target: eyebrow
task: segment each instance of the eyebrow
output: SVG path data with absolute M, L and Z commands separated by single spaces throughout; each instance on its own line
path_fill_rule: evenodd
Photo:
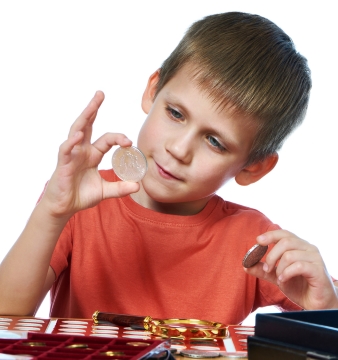
M 183 112 L 189 116 L 191 116 L 191 114 L 187 107 L 183 104 L 182 103 L 179 98 L 174 95 L 168 90 L 165 92 L 165 96 L 166 102 L 171 102 L 178 106 L 179 108 L 183 110 Z
M 231 151 L 235 151 L 239 149 L 240 147 L 240 141 L 238 141 L 232 138 L 227 134 L 223 131 L 219 131 L 221 130 L 211 127 L 212 136 L 213 135 L 214 135 L 219 138 L 222 143 L 224 143 L 224 146 Z M 188 108 L 184 105 L 178 97 L 173 94 L 168 90 L 165 92 L 165 96 L 166 102 L 172 102 L 175 106 L 179 107 L 186 116 L 191 117 L 191 113 Z M 208 119 L 206 119 L 206 123 L 209 123 Z

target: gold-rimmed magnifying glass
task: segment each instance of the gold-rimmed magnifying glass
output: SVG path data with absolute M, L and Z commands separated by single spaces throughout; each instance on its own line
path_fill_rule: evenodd
M 139 316 L 119 314 L 107 313 L 95 311 L 93 315 L 94 323 L 98 324 L 100 322 L 109 322 L 119 326 L 128 326 L 141 328 L 157 336 L 165 338 L 170 338 L 189 339 L 193 338 L 204 339 L 225 338 L 229 337 L 229 333 L 228 326 L 221 323 L 212 321 L 195 319 L 153 319 L 149 316 Z

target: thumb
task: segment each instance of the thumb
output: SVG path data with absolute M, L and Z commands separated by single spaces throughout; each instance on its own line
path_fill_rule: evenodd
M 274 270 L 270 272 L 269 273 L 263 270 L 263 267 L 264 263 L 260 262 L 255 265 L 249 268 L 244 268 L 244 271 L 247 273 L 260 279 L 263 279 L 277 285 L 277 280 L 276 271 Z
M 139 191 L 140 187 L 139 183 L 124 181 L 110 182 L 103 180 L 103 199 L 122 197 L 123 197 L 132 193 Z

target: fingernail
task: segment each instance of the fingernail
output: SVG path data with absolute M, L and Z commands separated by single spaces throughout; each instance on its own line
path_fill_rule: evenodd
M 268 265 L 265 263 L 264 262 L 263 269 L 266 273 L 268 270 Z

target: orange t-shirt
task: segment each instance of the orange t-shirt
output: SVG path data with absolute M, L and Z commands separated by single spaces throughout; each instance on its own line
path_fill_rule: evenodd
M 95 310 L 117 313 L 150 316 L 154 318 L 192 318 L 216 321 L 228 324 L 237 324 L 243 321 L 249 313 L 262 306 L 275 305 L 285 310 L 296 310 L 301 309 L 286 298 L 277 286 L 246 274 L 242 267 L 242 260 L 247 251 L 256 243 L 256 237 L 264 232 L 278 228 L 259 211 L 227 202 L 215 194 L 200 213 L 192 216 L 183 216 L 162 214 L 143 207 L 136 203 L 128 196 L 122 198 L 104 200 L 95 207 L 78 212 L 70 220 L 63 231 L 56 246 L 51 263 L 57 277 L 51 292 L 51 317 L 64 317 L 90 318 Z M 112 170 L 100 171 L 102 178 L 111 181 L 117 181 L 116 176 Z

